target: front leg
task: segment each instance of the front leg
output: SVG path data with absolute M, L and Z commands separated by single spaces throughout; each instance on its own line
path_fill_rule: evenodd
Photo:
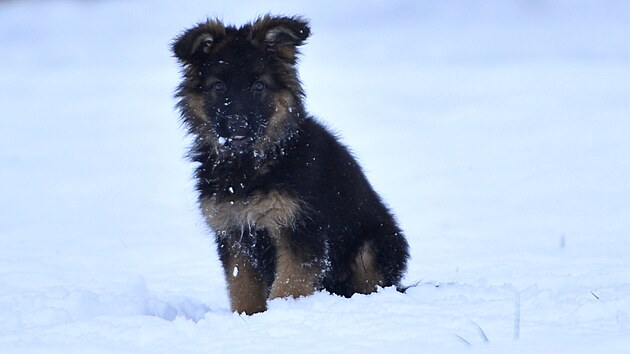
M 274 234 L 276 250 L 276 264 L 275 279 L 271 288 L 270 298 L 298 297 L 311 295 L 320 288 L 321 279 L 323 272 L 321 257 L 315 256 L 311 249 L 313 245 L 295 244 L 291 238 L 292 234 L 288 231 L 281 231 Z
M 236 237 L 226 237 L 218 239 L 220 258 L 223 264 L 229 293 L 231 307 L 232 311 L 249 315 L 267 310 L 266 297 L 267 289 L 259 271 L 253 266 L 251 257 L 248 257 L 246 250 L 242 248 Z

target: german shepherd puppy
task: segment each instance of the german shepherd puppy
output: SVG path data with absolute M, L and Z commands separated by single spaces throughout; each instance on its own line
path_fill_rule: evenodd
M 215 233 L 219 256 L 224 268 L 233 312 L 250 314 L 266 311 L 266 299 L 305 296 L 322 289 L 347 297 L 355 293 L 371 293 L 379 287 L 399 286 L 408 258 L 408 245 L 393 216 L 370 185 L 356 160 L 332 133 L 305 111 L 303 90 L 296 69 L 298 49 L 310 35 L 309 23 L 301 17 L 278 17 L 267 15 L 241 27 L 226 26 L 218 20 L 209 20 L 185 31 L 173 41 L 172 50 L 182 66 L 183 80 L 176 93 L 183 123 L 194 139 L 189 156 L 197 165 L 195 174 L 200 206 L 209 226 Z

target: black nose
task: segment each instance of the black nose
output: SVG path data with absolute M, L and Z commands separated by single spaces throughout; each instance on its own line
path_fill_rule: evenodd
M 227 117 L 227 129 L 231 137 L 248 137 L 250 134 L 250 129 L 248 121 L 246 116 L 242 115 L 231 115 Z

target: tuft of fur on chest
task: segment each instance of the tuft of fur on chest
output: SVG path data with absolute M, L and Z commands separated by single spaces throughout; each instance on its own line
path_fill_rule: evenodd
M 216 196 L 210 197 L 202 198 L 201 203 L 201 207 L 204 215 L 208 223 L 215 231 L 241 229 L 245 226 L 255 229 L 265 229 L 272 230 L 286 227 L 290 227 L 296 223 L 300 214 L 303 210 L 302 202 L 298 199 L 289 195 L 285 192 L 273 190 L 266 193 L 257 192 L 251 195 L 241 198 L 219 200 Z

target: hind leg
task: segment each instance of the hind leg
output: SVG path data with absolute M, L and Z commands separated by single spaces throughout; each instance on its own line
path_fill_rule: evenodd
M 376 256 L 371 242 L 365 242 L 360 248 L 358 252 L 352 260 L 350 265 L 351 271 L 351 282 L 355 292 L 367 294 L 375 291 L 377 286 L 383 286 L 383 277 L 378 265 L 376 262 Z
M 405 270 L 408 256 L 408 246 L 406 241 L 399 232 L 395 232 L 383 235 L 371 241 L 364 242 L 352 260 L 351 267 L 351 274 L 352 284 L 355 292 L 366 294 L 375 291 L 377 286 L 381 287 L 394 286 L 400 287 L 400 281 Z

